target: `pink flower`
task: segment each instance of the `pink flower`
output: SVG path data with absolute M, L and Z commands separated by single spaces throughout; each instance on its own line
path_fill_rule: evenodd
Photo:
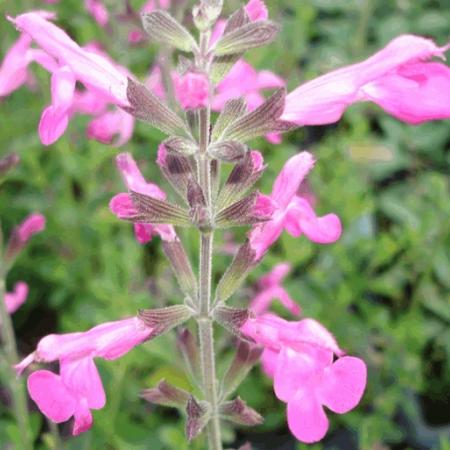
M 316 442 L 324 437 L 328 429 L 328 420 L 323 409 L 323 405 L 337 413 L 342 414 L 352 410 L 359 402 L 366 386 L 367 372 L 365 363 L 359 358 L 344 356 L 332 335 L 320 324 L 312 319 L 307 319 L 297 322 L 289 322 L 273 315 L 266 315 L 248 320 L 240 330 L 265 347 L 263 355 L 263 365 L 267 374 L 274 378 L 274 390 L 277 397 L 287 403 L 288 426 L 297 439 L 306 443 Z M 333 363 L 333 355 L 340 357 Z
M 43 17 L 40 13 L 30 12 L 18 16 L 14 19 L 9 18 L 19 30 L 27 34 L 45 51 L 59 61 L 60 65 L 67 65 L 72 71 L 77 80 L 84 84 L 87 88 L 95 90 L 107 98 L 113 103 L 126 106 L 128 102 L 126 94 L 127 84 L 127 76 L 107 60 L 93 52 L 82 48 L 61 29 Z
M 108 11 L 105 6 L 101 0 L 85 0 L 84 3 L 86 9 L 100 26 L 105 27 L 109 20 L 109 16 Z
M 183 109 L 196 109 L 208 106 L 210 88 L 207 76 L 202 73 L 189 72 L 182 76 L 177 75 L 173 76 L 176 95 L 178 101 Z
M 14 231 L 21 243 L 25 244 L 33 235 L 40 232 L 44 230 L 46 222 L 45 217 L 41 214 L 37 213 L 33 213 L 28 216 Z
M 65 131 L 71 116 L 76 112 L 79 105 L 79 97 L 75 91 L 76 80 L 81 82 L 95 99 L 89 105 L 97 104 L 94 109 L 98 115 L 100 109 L 102 114 L 107 112 L 106 106 L 110 103 L 120 106 L 128 105 L 126 94 L 128 71 L 111 60 L 93 43 L 83 49 L 63 31 L 48 20 L 51 17 L 35 12 L 21 15 L 14 19 L 9 18 L 24 34 L 33 39 L 43 50 L 30 50 L 30 60 L 35 60 L 52 73 L 51 87 L 52 95 L 52 103 L 43 112 L 39 126 L 39 132 L 41 140 L 44 145 L 49 145 L 55 142 Z M 111 141 L 113 134 L 120 134 L 119 143 L 125 143 L 131 136 L 134 119 L 125 117 L 125 113 L 121 111 L 113 115 L 114 121 L 109 126 L 108 134 Z M 91 131 L 90 135 L 95 137 L 100 134 L 99 127 L 105 124 L 106 120 L 112 119 L 110 114 L 92 125 L 95 132 Z M 90 113 L 85 103 L 83 113 Z M 101 137 L 105 139 L 104 132 Z
M 114 146 L 121 146 L 130 140 L 132 136 L 134 128 L 134 117 L 119 108 L 113 111 L 107 111 L 94 118 L 88 125 L 87 134 L 88 138 L 94 139 L 105 144 L 111 144 L 114 142 Z M 119 136 L 115 142 L 114 141 L 115 136 Z
M 130 153 L 123 153 L 118 155 L 116 159 L 118 168 L 128 189 L 160 200 L 165 200 L 166 194 L 156 185 L 145 180 Z M 142 244 L 149 242 L 155 234 L 159 234 L 162 239 L 166 241 L 174 241 L 177 237 L 174 229 L 172 225 L 135 224 L 135 234 L 138 241 Z M 129 194 L 122 193 L 113 197 L 109 205 L 112 212 L 120 219 L 127 219 L 137 214 L 135 207 Z
M 285 263 L 280 263 L 275 266 L 272 271 L 261 278 L 258 283 L 258 291 L 256 295 L 252 300 L 250 304 L 250 308 L 257 316 L 267 312 L 273 300 L 278 299 L 288 311 L 295 315 L 300 314 L 301 310 L 299 305 L 292 299 L 287 291 L 281 284 L 283 280 L 287 275 L 291 268 L 289 264 Z
M 8 245 L 5 256 L 5 259 L 9 262 L 14 259 L 25 246 L 33 235 L 40 232 L 45 229 L 46 219 L 42 214 L 34 213 L 28 216 L 24 221 L 13 229 Z
M 108 360 L 113 360 L 122 356 L 149 338 L 153 330 L 145 325 L 137 316 L 132 318 L 101 324 L 85 332 L 49 335 L 40 340 L 35 352 L 29 355 L 15 367 L 18 374 L 21 374 L 26 367 L 33 362 L 48 363 L 55 361 L 60 361 L 60 375 L 46 370 L 39 370 L 31 374 L 28 379 L 28 389 L 31 397 L 36 403 L 43 414 L 56 423 L 67 421 L 73 415 L 75 419 L 73 430 L 74 435 L 88 430 L 92 424 L 91 409 L 101 409 L 105 404 L 106 400 L 101 380 L 94 362 L 93 358 L 98 357 Z
M 417 124 L 425 121 L 450 117 L 450 68 L 444 64 L 423 62 L 434 56 L 441 57 L 449 47 L 437 47 L 431 40 L 411 35 L 403 35 L 394 39 L 384 48 L 365 61 L 336 70 L 306 83 L 297 88 L 288 95 L 282 119 L 302 125 L 317 125 L 333 123 L 339 120 L 347 107 L 353 103 L 363 101 L 373 101 L 395 117 L 408 123 Z
M 268 20 L 268 12 L 267 8 L 265 4 L 262 0 L 250 0 L 245 7 L 246 12 L 251 21 Z
M 333 214 L 329 214 L 322 217 L 317 217 L 314 211 L 306 200 L 296 195 L 302 181 L 315 164 L 312 155 L 307 152 L 302 152 L 289 159 L 275 181 L 272 193 L 270 197 L 273 205 L 274 212 L 271 219 L 265 223 L 256 225 L 251 231 L 249 237 L 251 246 L 256 253 L 256 258 L 260 259 L 271 245 L 278 239 L 284 229 L 295 238 L 303 234 L 312 241 L 323 244 L 335 242 L 340 237 L 342 229 L 339 218 Z
M 13 292 L 6 292 L 4 298 L 4 299 L 8 313 L 11 314 L 18 310 L 23 303 L 25 302 L 28 295 L 29 289 L 27 283 L 20 281 L 15 284 Z
M 189 72 L 181 76 L 174 70 L 171 74 L 171 78 L 176 98 L 183 109 L 195 109 L 207 106 L 209 98 L 209 92 L 210 88 L 208 78 L 202 73 Z M 159 66 L 154 66 L 151 70 L 145 83 L 148 89 L 152 91 L 158 98 L 165 100 L 166 96 L 165 88 L 163 82 L 161 70 Z

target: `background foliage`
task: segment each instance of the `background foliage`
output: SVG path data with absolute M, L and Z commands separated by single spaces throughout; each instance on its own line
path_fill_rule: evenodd
M 311 449 L 449 449 L 450 255 L 449 151 L 450 129 L 448 121 L 411 127 L 392 119 L 372 104 L 352 106 L 339 125 L 307 128 L 288 135 L 278 147 L 259 139 L 253 146 L 263 152 L 269 167 L 259 188 L 269 193 L 273 179 L 288 157 L 302 149 L 310 149 L 319 160 L 308 181 L 318 200 L 319 212 L 335 211 L 345 224 L 343 238 L 332 246 L 319 246 L 284 234 L 235 300 L 236 304 L 248 301 L 253 283 L 276 263 L 289 260 L 294 268 L 285 285 L 302 306 L 304 315 L 323 321 L 349 353 L 363 357 L 369 365 L 369 386 L 360 407 L 345 416 L 331 415 L 332 429 L 325 441 Z M 49 75 L 33 66 L 38 82 L 34 92 L 24 87 L 0 103 L 0 154 L 15 150 L 23 161 L 1 186 L 0 215 L 5 236 L 28 212 L 42 211 L 49 221 L 45 232 L 35 237 L 22 255 L 8 278 L 8 287 L 21 278 L 31 284 L 28 302 L 13 316 L 22 354 L 30 352 L 39 338 L 48 333 L 80 330 L 134 313 L 138 309 L 181 300 L 157 239 L 143 248 L 134 239 L 131 226 L 117 220 L 107 209 L 111 196 L 124 189 L 113 162 L 118 151 L 130 151 L 141 163 L 147 179 L 160 180 L 154 161 L 161 135 L 140 122 L 132 141 L 121 150 L 84 139 L 87 118 L 77 116 L 62 139 L 49 148 L 43 148 L 36 134 L 40 113 L 49 100 Z M 398 34 L 408 32 L 430 36 L 443 45 L 449 36 L 450 3 L 436 0 L 268 0 L 271 16 L 284 24 L 278 43 L 250 54 L 248 59 L 259 69 L 268 68 L 287 78 L 290 87 L 337 67 L 364 58 Z M 203 449 L 201 439 L 188 446 L 183 438 L 183 419 L 171 410 L 151 407 L 138 398 L 139 391 L 163 378 L 188 388 L 172 333 L 140 347 L 116 362 L 98 361 L 108 398 L 107 407 L 95 413 L 94 429 L 75 439 L 70 438 L 70 424 L 60 427 L 65 449 Z M 100 29 L 77 0 L 65 0 L 54 6 L 61 25 L 80 43 L 98 40 L 115 59 L 143 78 L 154 60 L 155 49 L 146 45 L 130 49 L 126 40 L 127 29 L 115 20 L 110 30 Z M 285 423 L 285 407 L 274 398 L 269 380 L 256 368 L 240 389 L 241 395 L 267 418 L 265 424 L 251 431 L 225 432 L 231 446 L 251 439 L 256 449 L 303 449 L 290 438 Z M 15 30 L 3 19 L 5 13 L 12 14 L 44 7 L 40 1 L 0 1 L 1 56 L 18 36 Z M 0 390 L 0 447 L 16 441 L 19 431 L 10 414 L 6 392 Z M 42 416 L 34 411 L 33 424 L 39 450 L 57 448 Z M 230 256 L 223 255 L 215 260 L 216 276 L 223 271 Z M 185 236 L 193 259 L 197 243 L 195 234 Z M 121 12 L 122 1 L 105 1 L 110 11 Z M 236 8 L 238 1 L 225 0 L 227 10 Z M 223 346 L 230 344 L 223 335 Z

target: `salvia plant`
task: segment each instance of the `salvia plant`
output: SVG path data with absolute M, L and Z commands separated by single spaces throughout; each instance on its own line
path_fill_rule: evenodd
M 428 61 L 433 56 L 442 57 L 448 47 L 438 47 L 430 40 L 412 35 L 401 35 L 367 60 L 335 71 L 304 84 L 287 94 L 284 81 L 270 71 L 256 72 L 242 57 L 248 50 L 271 44 L 280 27 L 269 19 L 263 0 L 251 0 L 227 19 L 221 19 L 223 0 L 202 0 L 191 9 L 197 37 L 169 13 L 170 2 L 150 2 L 142 15 L 143 27 L 151 40 L 180 54 L 176 71 L 166 65 L 156 68 L 144 85 L 125 68 L 115 63 L 95 45 L 81 47 L 53 22 L 53 13 L 38 11 L 8 18 L 22 34 L 5 58 L 0 69 L 0 96 L 5 96 L 28 81 L 28 64 L 35 62 L 51 73 L 51 104 L 43 110 L 38 133 L 45 146 L 55 142 L 64 132 L 72 115 L 80 112 L 95 117 L 89 125 L 88 136 L 108 143 L 117 134 L 119 146 L 131 138 L 135 118 L 144 121 L 167 135 L 157 151 L 156 164 L 177 195 L 178 202 L 169 201 L 160 187 L 144 178 L 130 153 L 119 153 L 116 163 L 128 192 L 116 194 L 109 207 L 118 218 L 133 223 L 137 240 L 144 244 L 157 235 L 183 294 L 178 304 L 156 309 L 141 310 L 135 316 L 98 325 L 87 331 L 48 335 L 40 340 L 35 351 L 18 363 L 9 315 L 26 298 L 26 284 L 17 285 L 14 293 L 4 294 L 4 280 L 14 258 L 31 234 L 43 228 L 43 218 L 35 215 L 15 231 L 2 257 L 1 276 L 4 302 L 0 302 L 2 338 L 18 375 L 37 366 L 59 362 L 59 374 L 44 368 L 30 371 L 27 382 L 28 392 L 43 414 L 55 424 L 73 419 L 73 435 L 83 433 L 92 427 L 92 411 L 105 407 L 106 397 L 94 359 L 116 360 L 136 347 L 178 327 L 177 341 L 194 388 L 190 393 L 163 380 L 141 392 L 144 399 L 152 403 L 180 409 L 186 417 L 185 436 L 190 441 L 205 431 L 209 450 L 223 449 L 221 426 L 223 421 L 249 426 L 259 425 L 264 418 L 235 392 L 252 367 L 261 359 L 264 372 L 272 379 L 276 397 L 287 405 L 287 425 L 298 440 L 310 444 L 323 438 L 329 426 L 325 408 L 341 415 L 358 406 L 366 385 L 367 368 L 362 359 L 347 355 L 327 329 L 311 317 L 290 321 L 269 312 L 273 299 L 278 299 L 295 319 L 302 311 L 281 284 L 290 269 L 287 263 L 279 265 L 261 279 L 251 304 L 232 304 L 232 297 L 284 231 L 295 237 L 303 236 L 319 245 L 336 242 L 342 233 L 340 219 L 334 213 L 318 217 L 308 196 L 299 193 L 300 185 L 316 163 L 311 153 L 304 151 L 288 159 L 267 195 L 254 189 L 266 168 L 262 153 L 249 149 L 248 142 L 263 135 L 272 143 L 280 142 L 281 134 L 302 126 L 335 123 L 351 103 L 370 100 L 399 119 L 412 124 L 450 117 L 450 69 L 442 63 Z M 246 240 L 232 248 L 234 258 L 217 283 L 213 284 L 214 235 L 234 227 L 248 227 Z M 215 338 L 218 327 L 223 327 L 235 343 L 235 354 L 224 374 L 219 377 L 215 365 L 221 356 Z M 192 264 L 177 230 L 183 227 L 195 228 L 199 236 L 198 264 Z M 102 2 L 87 2 L 98 23 L 104 26 L 109 19 Z M 26 406 L 18 388 L 15 397 L 16 413 L 26 431 Z M 143 35 L 137 30 L 130 35 L 130 41 L 139 41 Z M 196 322 L 196 335 L 186 326 L 188 321 Z M 14 165 L 12 157 L 1 162 L 4 167 Z M 24 448 L 30 448 L 29 436 L 24 432 Z M 265 89 L 274 90 L 266 99 L 260 92 Z M 175 14 L 181 5 L 171 5 Z

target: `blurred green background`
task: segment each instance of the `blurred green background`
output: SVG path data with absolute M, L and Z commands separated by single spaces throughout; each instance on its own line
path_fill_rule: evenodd
M 347 415 L 330 414 L 331 429 L 323 443 L 308 447 L 294 442 L 286 428 L 285 405 L 275 399 L 270 382 L 256 367 L 242 386 L 239 394 L 266 417 L 265 424 L 252 430 L 225 428 L 229 448 L 250 439 L 256 449 L 450 449 L 450 327 L 450 212 L 449 191 L 450 128 L 448 120 L 411 127 L 390 117 L 374 105 L 362 104 L 351 107 L 337 125 L 305 128 L 285 136 L 281 145 L 274 146 L 261 139 L 251 145 L 262 151 L 269 166 L 259 188 L 269 194 L 274 177 L 288 157 L 305 148 L 313 152 L 319 161 L 308 179 L 320 213 L 333 211 L 341 217 L 345 229 L 342 238 L 335 245 L 321 246 L 285 234 L 252 275 L 233 304 L 245 305 L 258 278 L 278 262 L 289 261 L 294 267 L 284 286 L 301 305 L 305 316 L 316 318 L 326 325 L 349 353 L 364 358 L 369 367 L 368 389 L 359 407 Z M 16 151 L 23 161 L 0 187 L 0 215 L 5 235 L 30 212 L 39 211 L 47 216 L 47 229 L 32 240 L 9 275 L 8 288 L 18 279 L 30 284 L 30 295 L 25 305 L 13 317 L 22 355 L 32 351 L 39 338 L 49 333 L 83 330 L 102 322 L 134 314 L 137 309 L 182 301 L 157 239 L 143 247 L 135 241 L 131 226 L 116 219 L 107 208 L 111 196 L 124 189 L 114 163 L 116 153 L 127 150 L 135 156 L 148 180 L 161 181 L 154 160 L 162 135 L 145 124 L 137 124 L 132 142 L 119 149 L 84 139 L 88 117 L 76 116 L 61 140 L 45 149 L 38 140 L 37 127 L 42 109 L 50 101 L 49 75 L 38 67 L 33 67 L 38 82 L 34 92 L 24 86 L 0 103 L 0 155 Z M 258 69 L 268 68 L 287 78 L 290 88 L 336 67 L 365 58 L 402 32 L 430 36 L 442 46 L 449 39 L 450 2 L 434 0 L 268 0 L 271 17 L 284 25 L 277 42 L 269 47 L 249 53 L 246 59 Z M 116 362 L 98 361 L 108 400 L 106 408 L 95 412 L 93 430 L 76 438 L 70 437 L 71 424 L 60 425 L 64 449 L 156 450 L 205 448 L 201 438 L 189 446 L 183 437 L 183 418 L 172 410 L 151 406 L 138 398 L 139 391 L 164 379 L 188 388 L 172 334 L 143 345 Z M 59 24 L 81 44 L 98 40 L 115 59 L 143 79 L 154 61 L 156 48 L 147 44 L 131 48 L 126 41 L 128 26 L 113 20 L 110 30 L 101 29 L 86 12 L 80 0 L 62 0 L 54 6 L 37 1 L 0 1 L 1 58 L 19 35 L 3 16 L 43 7 L 57 11 Z M 20 432 L 11 415 L 6 391 L 0 388 L 0 448 L 11 448 Z M 57 448 L 43 418 L 30 402 L 37 449 Z M 214 263 L 217 278 L 224 270 L 230 257 L 219 253 Z M 184 234 L 190 255 L 195 258 L 197 242 L 195 234 Z M 113 16 L 123 11 L 122 1 L 104 1 Z M 238 7 L 239 1 L 225 0 L 227 11 Z M 143 1 L 130 2 L 138 10 Z M 221 345 L 230 344 L 223 333 Z M 218 366 L 225 367 L 226 356 Z

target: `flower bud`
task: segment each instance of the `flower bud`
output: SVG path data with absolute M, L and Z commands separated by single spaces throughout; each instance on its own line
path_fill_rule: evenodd
M 40 232 L 45 229 L 46 219 L 42 214 L 36 213 L 29 215 L 24 221 L 13 230 L 9 242 L 5 258 L 7 262 L 11 262 L 25 246 L 26 244 L 33 235 Z
M 200 4 L 194 6 L 193 10 L 193 14 L 194 22 L 197 28 L 201 31 L 205 31 L 210 28 L 216 21 L 220 15 L 222 10 L 223 4 L 223 0 L 200 0 Z
M 157 387 L 145 390 L 141 393 L 141 397 L 151 403 L 161 405 L 172 407 L 178 407 L 185 408 L 190 398 L 190 394 L 187 392 L 168 383 L 164 380 L 161 380 Z

